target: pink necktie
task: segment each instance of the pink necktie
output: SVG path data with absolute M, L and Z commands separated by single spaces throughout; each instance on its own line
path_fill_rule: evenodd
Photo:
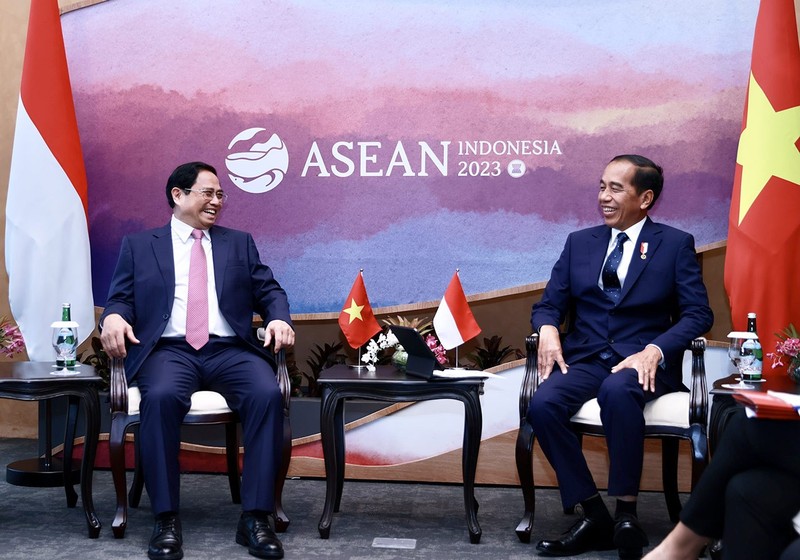
M 208 286 L 206 254 L 202 246 L 203 231 L 194 228 L 191 235 L 195 239 L 191 251 L 188 287 L 186 327 L 186 341 L 193 347 L 198 350 L 206 344 L 209 338 L 208 325 L 209 318 L 208 305 Z

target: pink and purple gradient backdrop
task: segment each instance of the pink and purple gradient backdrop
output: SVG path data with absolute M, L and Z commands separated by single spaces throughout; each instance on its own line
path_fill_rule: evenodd
M 597 181 L 607 160 L 619 153 L 643 153 L 665 166 L 666 187 L 652 217 L 691 232 L 700 246 L 724 238 L 758 0 L 573 2 L 359 0 L 350 2 L 297 1 L 117 0 L 70 12 L 62 20 L 88 177 L 94 288 L 98 306 L 103 304 L 123 234 L 165 224 L 170 214 L 163 192 L 167 176 L 178 163 L 199 159 L 214 164 L 230 197 L 219 223 L 253 233 L 262 256 L 288 291 L 294 312 L 339 311 L 358 269 L 362 267 L 373 307 L 439 300 L 456 267 L 468 295 L 546 280 L 569 230 L 601 223 L 596 204 Z M 406 177 L 396 168 L 390 177 L 316 177 L 316 168 L 301 178 L 309 148 L 316 140 L 331 167 L 330 145 L 338 141 L 381 141 L 374 169 L 386 169 L 397 141 L 402 141 L 414 171 L 419 171 L 418 141 L 425 141 L 439 154 L 441 141 L 451 141 L 447 177 L 428 164 L 429 176 Z M 279 135 L 290 153 L 287 175 L 276 189 L 259 195 L 240 191 L 227 177 L 228 142 L 241 131 L 254 126 Z M 459 157 L 458 141 L 557 140 L 561 155 Z M 498 160 L 503 172 L 497 177 L 458 177 L 462 160 Z M 511 178 L 504 167 L 517 156 L 529 168 L 523 177 Z

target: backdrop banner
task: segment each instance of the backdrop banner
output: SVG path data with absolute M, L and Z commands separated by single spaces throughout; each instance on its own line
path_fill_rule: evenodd
M 596 193 L 606 161 L 621 153 L 642 153 L 664 166 L 667 185 L 652 217 L 695 234 L 698 246 L 724 240 L 758 0 L 697 0 L 523 1 L 290 0 L 223 2 L 208 0 L 129 0 L 101 3 L 63 15 L 63 26 L 87 171 L 95 303 L 103 305 L 123 234 L 167 223 L 166 178 L 178 163 L 202 159 L 218 168 L 222 186 L 230 196 L 218 223 L 252 232 L 261 254 L 288 292 L 294 313 L 339 312 L 357 269 L 368 273 L 371 304 L 376 307 L 438 301 L 457 267 L 467 295 L 508 289 L 546 280 L 569 231 L 600 223 Z

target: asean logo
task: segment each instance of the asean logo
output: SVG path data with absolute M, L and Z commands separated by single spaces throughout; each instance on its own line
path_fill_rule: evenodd
M 226 166 L 229 172 L 229 177 L 236 187 L 246 192 L 258 194 L 267 192 L 277 187 L 284 178 L 288 168 L 288 152 L 286 146 L 278 135 L 274 133 L 265 141 L 259 138 L 266 138 L 266 129 L 256 127 L 247 129 L 237 134 L 231 141 L 228 147 L 229 152 L 238 143 L 245 142 L 246 151 L 235 151 L 228 154 L 225 161 Z

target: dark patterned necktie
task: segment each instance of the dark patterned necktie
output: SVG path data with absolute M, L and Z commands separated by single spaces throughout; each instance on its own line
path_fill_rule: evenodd
M 615 302 L 619 301 L 621 293 L 621 286 L 617 272 L 620 263 L 623 255 L 623 246 L 628 237 L 626 233 L 620 232 L 617 237 L 617 244 L 608 256 L 603 268 L 602 275 L 604 290 Z

